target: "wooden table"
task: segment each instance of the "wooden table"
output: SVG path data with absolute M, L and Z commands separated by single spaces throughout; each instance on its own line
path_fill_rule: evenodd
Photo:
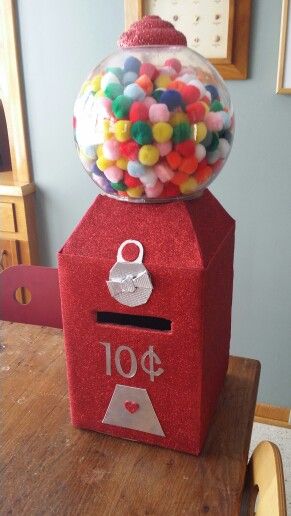
M 260 368 L 259 362 L 250 359 L 231 357 L 225 385 L 203 453 L 198 457 L 118 439 L 92 432 L 73 428 L 69 421 L 62 331 L 44 327 L 2 322 L 0 326 L 2 335 L 1 344 L 1 364 L 0 368 L 1 390 L 4 395 L 1 408 L 2 434 L 2 485 L 0 503 L 0 514 L 25 515 L 128 515 L 194 515 L 207 513 L 220 516 L 239 514 L 253 420 Z

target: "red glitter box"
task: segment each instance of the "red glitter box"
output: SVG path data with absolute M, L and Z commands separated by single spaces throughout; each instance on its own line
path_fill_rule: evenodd
M 196 454 L 200 453 L 222 388 L 228 364 L 230 335 L 233 269 L 234 231 L 235 223 L 213 196 L 207 190 L 200 199 L 157 205 L 137 205 L 115 201 L 103 196 L 98 197 L 67 241 L 58 256 L 59 274 L 72 422 L 75 426 L 125 438 Z M 134 291 L 137 287 L 127 282 L 117 288 L 117 298 L 113 297 L 108 284 L 110 272 L 115 263 L 119 247 L 127 240 L 137 240 L 143 250 L 142 266 L 148 274 L 152 288 L 147 291 L 148 301 L 138 306 L 125 306 L 118 300 L 118 296 Z M 124 247 L 123 258 L 129 260 L 133 246 Z

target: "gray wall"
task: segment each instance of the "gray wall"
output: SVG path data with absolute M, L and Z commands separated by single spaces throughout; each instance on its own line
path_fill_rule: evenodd
M 254 1 L 252 23 L 250 80 L 228 82 L 236 112 L 236 140 L 230 158 L 222 174 L 210 188 L 237 222 L 232 339 L 232 354 L 258 358 L 262 364 L 262 370 L 259 401 L 290 406 L 291 264 L 291 179 L 290 130 L 291 96 L 275 96 L 275 81 L 277 67 L 281 1 Z M 55 265 L 55 254 L 96 195 L 96 188 L 83 171 L 74 149 L 71 126 L 72 108 L 78 89 L 90 69 L 115 48 L 117 38 L 123 28 L 123 1 L 79 0 L 18 0 L 21 41 L 34 177 L 38 188 L 37 207 L 42 264 Z

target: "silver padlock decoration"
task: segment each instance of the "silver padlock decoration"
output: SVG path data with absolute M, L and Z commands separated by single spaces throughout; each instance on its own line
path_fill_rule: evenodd
M 109 280 L 106 282 L 111 296 L 120 303 L 127 306 L 138 306 L 146 303 L 151 295 L 153 287 L 151 281 L 150 276 L 146 268 L 142 262 L 144 252 L 142 244 L 136 240 L 125 240 L 120 246 L 117 253 L 117 261 L 110 271 L 109 276 Z M 132 261 L 125 261 L 122 255 L 123 248 L 129 244 L 135 244 L 139 249 L 139 254 L 136 260 Z

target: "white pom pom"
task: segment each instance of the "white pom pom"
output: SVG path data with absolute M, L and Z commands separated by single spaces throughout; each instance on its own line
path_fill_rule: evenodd
M 206 151 L 205 147 L 201 144 L 197 144 L 195 148 L 195 156 L 198 161 L 199 162 L 200 162 L 204 159 L 206 155 Z
M 226 159 L 230 151 L 230 146 L 229 142 L 225 139 L 224 138 L 220 138 L 219 141 L 218 149 L 220 153 L 220 157 L 223 159 Z
M 150 187 L 154 186 L 156 183 L 158 178 L 157 177 L 153 169 L 149 167 L 147 167 L 145 174 L 141 175 L 139 178 L 143 185 Z
M 109 84 L 114 83 L 120 84 L 120 82 L 116 75 L 111 72 L 108 72 L 102 77 L 101 82 L 101 89 L 104 91 Z

